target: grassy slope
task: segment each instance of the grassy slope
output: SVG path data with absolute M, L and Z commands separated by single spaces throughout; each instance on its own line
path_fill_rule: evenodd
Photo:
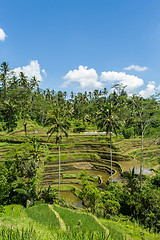
M 70 227 L 70 229 L 74 229 L 75 226 L 79 226 L 78 225 L 80 222 L 81 228 L 85 231 L 87 231 L 92 232 L 94 228 L 94 231 L 104 231 L 104 230 L 99 224 L 93 217 L 94 216 L 89 215 L 85 213 L 79 213 L 75 211 L 68 209 L 57 206 L 53 206 L 53 207 L 59 214 L 65 223 L 66 225 Z
M 78 213 L 75 211 L 59 207 L 54 206 L 54 210 L 55 208 L 67 226 L 70 226 L 70 231 L 64 232 L 59 230 L 58 224 L 55 220 L 54 212 L 52 215 L 48 206 L 43 204 L 32 207 L 26 210 L 22 206 L 16 205 L 5 206 L 5 213 L 0 215 L 0 239 L 7 240 L 7 239 L 18 240 L 43 240 L 52 240 L 50 239 L 59 240 L 64 240 L 68 239 L 73 240 L 88 240 L 92 239 L 97 240 L 109 239 L 111 240 L 130 239 L 137 240 L 141 239 L 150 240 L 156 240 L 160 239 L 160 236 L 155 234 L 151 234 L 137 225 L 129 222 L 121 221 L 116 222 L 110 220 L 100 219 L 100 221 L 103 225 L 109 229 L 110 233 L 109 237 L 108 237 L 101 233 L 103 232 L 102 227 L 97 223 L 93 217 L 84 213 Z M 48 214 L 50 221 L 45 219 Z M 53 218 L 53 225 L 50 224 Z
M 14 239 L 14 238 L 13 235 L 11 238 L 7 237 L 12 232 L 16 234 L 17 234 L 17 229 L 19 230 L 22 235 L 23 230 L 26 234 L 26 239 L 25 237 L 24 240 L 29 239 L 37 239 L 41 240 L 42 239 L 46 240 L 53 239 L 54 235 L 55 235 L 53 231 L 52 233 L 46 224 L 45 225 L 34 220 L 27 215 L 26 211 L 23 206 L 17 205 L 10 205 L 4 207 L 5 212 L 0 215 L 0 239 Z M 2 231 L 6 237 L 2 238 Z M 29 232 L 28 237 L 27 239 L 27 232 Z M 19 238 L 20 239 L 24 239 L 23 238 Z M 15 238 L 16 239 L 19 237 Z
M 150 233 L 144 229 L 137 225 L 139 224 L 135 223 L 134 225 L 134 223 L 127 221 L 117 221 L 119 222 L 104 219 L 100 219 L 100 221 L 103 225 L 109 229 L 110 234 L 111 238 L 115 240 L 128 239 L 132 239 L 137 240 L 141 239 L 150 240 L 158 240 L 160 239 L 160 235 L 156 234 Z

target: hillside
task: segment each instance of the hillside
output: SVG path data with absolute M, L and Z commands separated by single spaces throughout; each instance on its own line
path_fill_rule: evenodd
M 125 222 L 119 218 L 119 221 L 103 220 L 99 220 L 92 215 L 83 212 L 66 209 L 55 205 L 39 205 L 26 209 L 21 206 L 17 205 L 11 205 L 4 208 L 4 212 L 0 214 L 0 239 L 5 240 L 9 239 L 20 240 L 26 240 L 30 239 L 35 240 L 40 239 L 38 240 L 61 239 L 83 239 L 87 240 L 92 239 L 96 240 L 107 239 L 113 240 L 126 239 L 139 239 L 158 240 L 159 236 L 155 234 L 151 234 L 142 228 L 139 227 L 136 223 L 134 224 L 129 221 Z
M 62 142 L 60 146 L 61 150 L 61 195 L 65 197 L 67 200 L 74 201 L 75 197 L 71 192 L 78 188 L 81 189 L 81 183 L 80 174 L 83 168 L 87 170 L 88 180 L 92 182 L 96 185 L 105 185 L 111 173 L 110 166 L 110 150 L 109 139 L 105 134 L 91 133 L 76 134 L 70 133 L 68 138 L 63 138 Z M 129 171 L 129 169 L 135 167 L 139 170 L 139 163 L 141 151 L 141 138 L 131 139 L 124 139 L 120 137 L 113 137 L 112 149 L 113 153 L 113 174 L 115 180 L 121 178 L 121 173 L 124 171 Z M 45 144 L 47 151 L 45 158 L 43 175 L 41 179 L 41 183 L 44 188 L 50 186 L 57 190 L 58 186 L 58 147 L 55 143 L 55 138 L 53 135 L 49 140 L 45 129 L 39 127 L 35 132 L 36 126 L 31 123 L 28 128 L 30 130 L 28 133 L 28 140 L 35 137 L 40 144 Z M 4 158 L 8 152 L 15 149 L 25 142 L 25 133 L 20 129 L 10 134 L 0 136 L 0 164 L 2 165 L 4 161 L 8 161 Z M 153 139 L 144 139 L 144 150 L 143 154 L 144 164 L 144 169 L 149 169 L 157 167 L 159 164 L 159 158 L 160 146 L 158 141 Z M 44 152 L 40 157 L 44 158 Z

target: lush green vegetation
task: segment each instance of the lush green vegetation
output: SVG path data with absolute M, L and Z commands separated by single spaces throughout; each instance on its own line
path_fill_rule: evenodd
M 84 213 L 79 213 L 69 209 L 64 208 L 57 206 L 53 206 L 53 207 L 59 214 L 65 223 L 67 227 L 71 228 L 69 229 L 73 229 L 76 227 L 74 226 L 79 226 L 79 230 L 83 229 L 83 231 L 90 232 L 92 232 L 94 228 L 94 231 L 98 231 L 105 232 L 105 231 L 101 225 L 95 220 L 93 216 L 88 215 Z
M 2 217 L 2 222 L 7 222 L 1 226 L 1 239 L 54 239 L 68 239 L 103 239 L 107 238 L 100 225 L 95 225 L 96 233 L 92 232 L 89 237 L 90 228 L 85 221 L 87 215 L 76 213 L 66 209 L 55 208 L 63 218 L 66 225 L 71 227 L 72 231 L 65 233 L 57 231 L 58 221 L 51 209 L 46 205 L 35 205 L 39 203 L 56 203 L 66 206 L 72 206 L 60 198 L 60 191 L 73 191 L 81 200 L 85 209 L 99 217 L 110 220 L 102 221 L 110 231 L 110 239 L 117 239 L 118 233 L 122 239 L 128 236 L 134 238 L 150 238 L 149 233 L 141 234 L 139 228 L 137 235 L 133 236 L 124 225 L 124 232 L 118 227 L 124 224 L 118 222 L 113 232 L 112 218 L 125 218 L 138 223 L 153 232 L 160 232 L 160 173 L 158 169 L 160 162 L 159 156 L 160 146 L 159 134 L 160 130 L 160 107 L 159 96 L 154 96 L 148 99 L 135 95 L 128 96 L 123 85 L 114 85 L 113 92 L 109 95 L 106 89 L 74 94 L 73 91 L 69 97 L 66 92 L 40 89 L 35 77 L 29 79 L 21 72 L 18 79 L 9 68 L 8 64 L 4 62 L 0 68 L 0 201 L 0 213 Z M 140 167 L 140 174 L 136 174 L 135 169 L 123 171 L 124 164 L 135 160 Z M 155 169 L 149 177 L 143 175 L 144 166 Z M 48 231 L 47 235 L 37 232 L 41 225 Z M 20 217 L 24 219 L 23 224 L 12 227 Z M 20 204 L 28 209 L 18 209 L 11 204 Z M 114 183 L 114 175 L 121 178 L 120 183 Z M 95 218 L 88 216 L 90 224 Z M 28 224 L 31 220 L 33 227 Z M 14 216 L 13 223 L 10 216 Z M 86 169 L 88 173 L 81 170 Z
M 29 217 L 38 222 L 49 227 L 51 229 L 59 229 L 59 226 L 60 228 L 59 222 L 55 215 L 47 205 L 38 205 L 36 206 L 35 206 L 31 208 L 28 208 L 27 207 L 26 212 L 28 216 Z
M 142 239 L 149 239 L 158 240 L 159 236 L 156 234 L 150 233 L 142 227 L 141 227 L 135 222 L 133 223 L 123 217 L 115 217 L 111 220 L 102 219 L 98 220 L 107 228 L 106 231 L 109 230 L 109 235 L 104 232 L 104 230 L 101 231 L 101 227 L 94 217 L 84 213 L 81 214 L 76 211 L 66 209 L 59 207 L 54 207 L 61 215 L 63 221 L 70 224 L 70 228 L 67 229 L 67 231 L 57 230 L 57 227 L 50 228 L 50 224 L 46 224 L 41 216 L 40 221 L 35 219 L 28 217 L 28 213 L 25 212 L 34 209 L 34 216 L 39 213 L 39 209 L 45 207 L 44 217 L 48 212 L 51 218 L 50 209 L 46 205 L 42 205 L 38 206 L 25 210 L 22 206 L 16 205 L 5 206 L 4 211 L 0 216 L 0 239 L 5 240 L 11 239 L 14 240 L 27 240 L 31 239 L 35 240 L 40 239 L 40 240 L 63 239 L 81 239 L 89 240 L 94 239 L 94 240 L 98 239 L 107 240 L 107 239 L 114 240 L 120 239 L 125 240 L 126 238 L 135 240 Z M 53 223 L 55 218 L 53 214 Z M 85 225 L 86 223 L 88 228 L 87 230 Z M 89 231 L 93 229 L 93 225 L 94 227 L 94 231 Z M 73 221 L 74 218 L 75 224 Z M 52 220 L 52 218 L 49 219 Z

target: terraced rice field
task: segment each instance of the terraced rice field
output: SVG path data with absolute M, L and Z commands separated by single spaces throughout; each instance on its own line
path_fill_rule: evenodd
M 110 156 L 109 139 L 103 134 L 70 134 L 68 138 L 63 138 L 61 145 L 61 191 L 65 192 L 74 190 L 76 188 L 81 189 L 81 185 L 80 174 L 82 169 L 86 169 L 88 173 L 88 180 L 94 182 L 97 186 L 101 184 L 106 184 L 111 172 L 110 167 Z M 113 151 L 113 173 L 116 178 L 120 177 L 122 171 L 139 165 L 141 146 L 141 138 L 137 139 L 113 139 L 112 149 Z M 47 145 L 48 149 L 48 153 L 43 176 L 41 182 L 44 187 L 52 186 L 53 188 L 57 189 L 58 183 L 58 171 L 59 167 L 58 158 L 58 147 L 55 143 L 55 138 L 54 136 L 49 139 L 45 133 L 37 133 L 35 136 L 38 141 Z M 0 136 L 0 164 L 2 165 L 5 160 L 5 156 L 9 150 L 13 149 L 25 141 L 25 137 L 16 133 L 5 138 Z M 149 167 L 160 163 L 159 155 L 160 151 L 160 145 L 155 141 L 149 139 L 144 141 L 144 161 Z M 31 133 L 30 137 L 34 135 Z

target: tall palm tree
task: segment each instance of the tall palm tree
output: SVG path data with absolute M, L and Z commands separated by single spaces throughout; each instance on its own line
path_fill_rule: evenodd
M 23 86 L 21 87 L 27 88 L 28 86 L 27 76 L 25 76 L 23 72 L 20 72 L 19 77 L 20 77 L 19 82 L 20 86 Z
M 8 131 L 12 130 L 11 129 L 11 124 L 13 120 L 12 120 L 15 109 L 16 109 L 16 106 L 12 100 L 10 99 L 6 100 L 4 102 L 4 109 L 6 112 L 7 113 L 8 111 Z
M 61 163 L 60 158 L 60 142 L 61 144 L 63 134 L 66 136 L 64 137 L 68 137 L 68 133 L 67 131 L 69 128 L 69 122 L 63 118 L 64 116 L 61 112 L 59 108 L 57 108 L 52 110 L 48 113 L 47 120 L 48 123 L 52 123 L 52 125 L 49 129 L 47 133 L 49 136 L 50 138 L 55 132 L 56 134 L 56 144 L 58 144 L 59 154 L 59 173 L 58 190 L 58 199 L 60 196 L 60 167 Z
M 0 79 L 2 83 L 2 85 L 4 89 L 4 99 L 6 97 L 6 93 L 7 83 L 7 74 L 10 70 L 9 66 L 8 68 L 8 63 L 4 62 L 3 62 L 0 67 L 0 73 L 1 71 L 0 75 Z
M 153 100 L 144 99 L 141 97 L 134 95 L 132 98 L 133 103 L 135 106 L 135 114 L 134 118 L 137 123 L 140 127 L 141 139 L 141 149 L 140 168 L 140 189 L 142 192 L 142 180 L 143 164 L 144 164 L 143 160 L 144 142 L 144 138 L 147 128 L 150 124 L 156 120 L 157 120 L 157 116 L 156 115 L 158 111 L 157 104 L 154 98 L 151 99 Z
M 124 172 L 124 176 L 127 180 L 127 188 L 128 186 L 131 190 L 131 194 L 135 193 L 133 192 L 136 191 L 137 187 L 138 180 L 136 175 L 135 172 L 135 167 L 133 168 L 128 171 Z
M 32 91 L 36 86 L 37 88 L 39 81 L 38 82 L 36 78 L 35 75 L 31 78 L 30 83 L 30 87 Z
M 97 124 L 98 128 L 99 128 L 106 131 L 106 135 L 107 134 L 109 133 L 110 137 L 110 153 L 111 169 L 111 184 L 113 184 L 112 169 L 112 132 L 114 131 L 115 134 L 117 134 L 117 131 L 115 130 L 119 129 L 119 125 L 118 127 L 116 117 L 113 113 L 112 104 L 110 103 L 106 103 L 101 110 L 97 115 Z

